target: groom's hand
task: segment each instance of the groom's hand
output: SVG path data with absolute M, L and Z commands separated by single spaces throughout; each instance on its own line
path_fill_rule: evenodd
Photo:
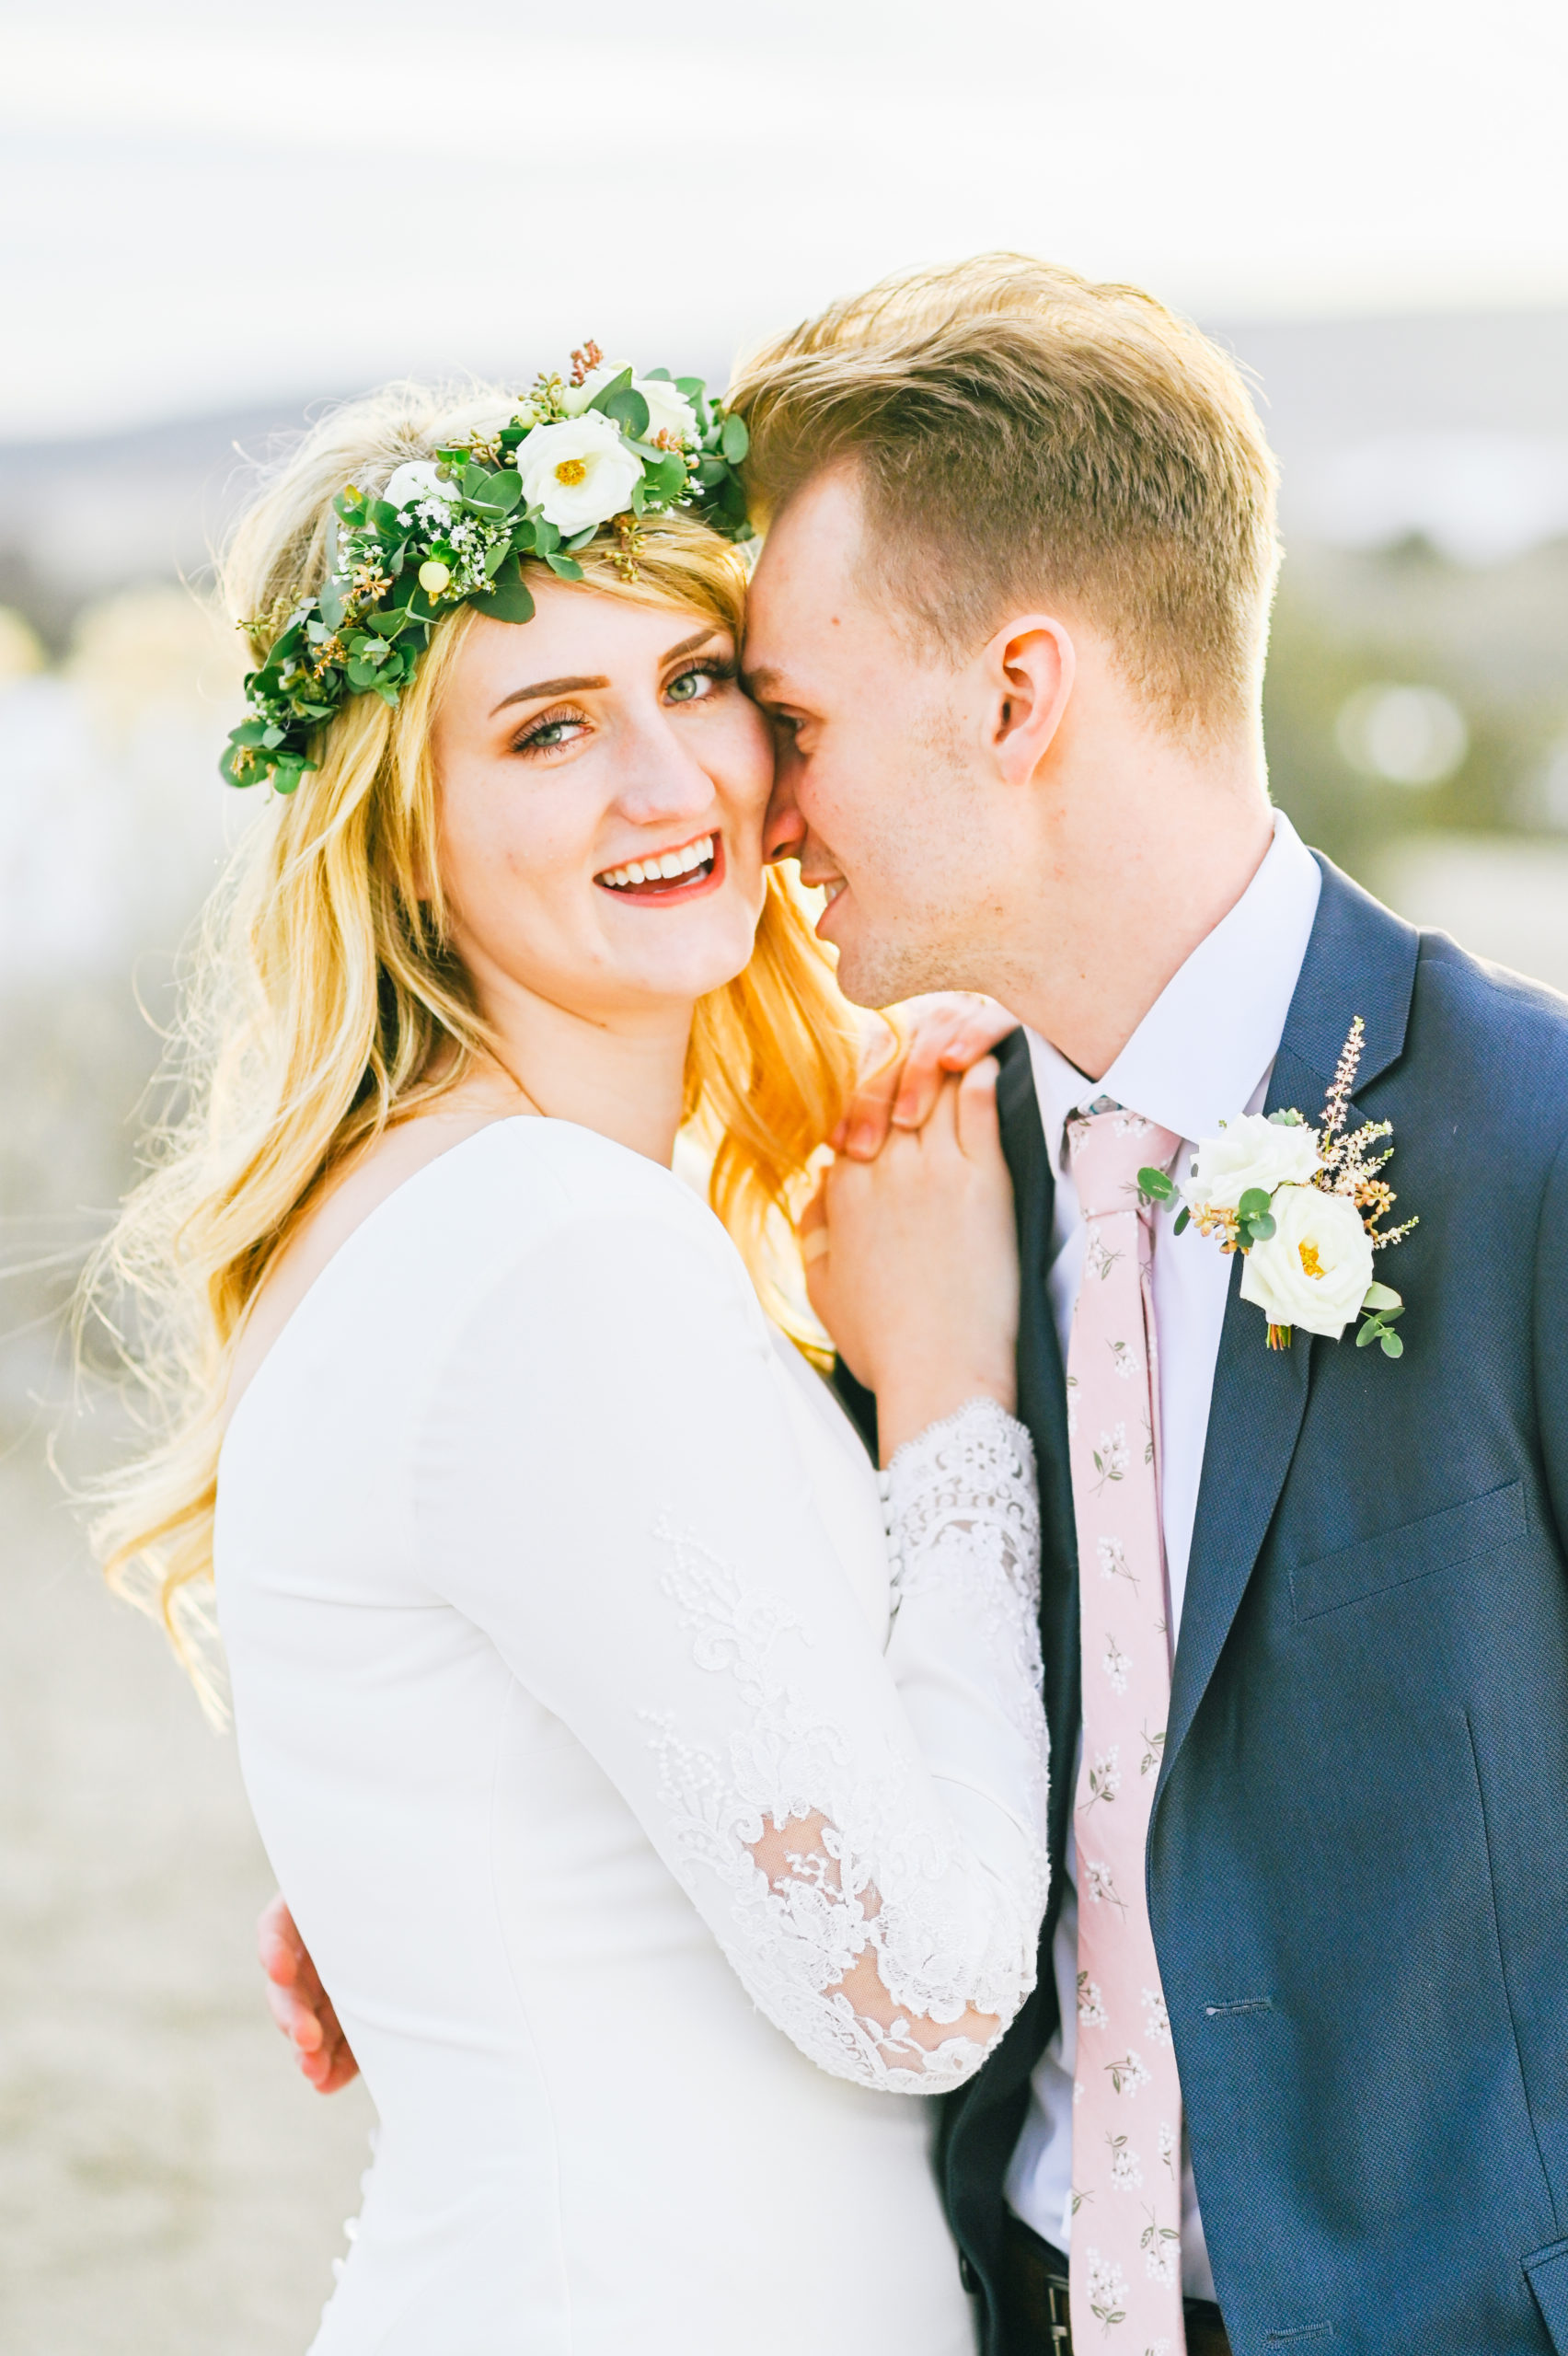
M 862 1078 L 832 1139 L 836 1149 L 854 1160 L 873 1161 L 885 1143 L 890 1128 L 919 1130 L 936 1107 L 944 1077 L 967 1071 L 1018 1026 L 1016 1019 L 993 999 L 974 992 L 942 992 L 914 999 L 891 1011 L 908 1045 Z
M 301 2071 L 319 2093 L 331 2094 L 350 2083 L 358 2073 L 358 2064 L 281 1892 L 266 1906 L 258 1921 L 258 1951 L 269 1982 L 267 2002 L 278 2027 L 293 2044 Z

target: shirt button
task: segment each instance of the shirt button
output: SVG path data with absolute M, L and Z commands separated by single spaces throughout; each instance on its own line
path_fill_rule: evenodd
M 959 2269 L 962 2286 L 966 2292 L 973 2295 L 980 2291 L 980 2280 L 967 2253 L 961 2251 L 959 2255 Z

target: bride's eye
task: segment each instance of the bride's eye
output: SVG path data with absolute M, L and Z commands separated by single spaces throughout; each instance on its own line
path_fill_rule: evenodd
M 677 703 L 703 699 L 714 693 L 720 685 L 737 676 L 735 664 L 715 658 L 710 661 L 694 664 L 682 672 L 670 681 L 665 689 L 666 699 Z
M 548 753 L 565 748 L 586 732 L 588 724 L 582 713 L 557 713 L 543 717 L 521 733 L 513 742 L 513 751 L 526 755 Z

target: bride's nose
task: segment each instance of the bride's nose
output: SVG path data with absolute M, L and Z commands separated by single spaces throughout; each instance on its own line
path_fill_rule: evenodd
M 634 824 L 644 825 L 686 817 L 704 817 L 711 811 L 715 797 L 714 781 L 670 730 L 656 726 L 640 733 L 634 746 L 628 747 L 625 775 L 616 797 L 618 809 Z

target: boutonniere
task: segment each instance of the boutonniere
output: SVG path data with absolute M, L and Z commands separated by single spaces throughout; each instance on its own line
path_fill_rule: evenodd
M 1336 1341 L 1357 1314 L 1366 1313 L 1356 1346 L 1378 1343 L 1386 1357 L 1399 1358 L 1404 1345 L 1394 1325 L 1405 1307 L 1399 1293 L 1373 1278 L 1374 1253 L 1401 1242 L 1419 1221 L 1381 1227 L 1397 1196 L 1380 1173 L 1394 1151 L 1391 1122 L 1366 1123 L 1347 1134 L 1345 1126 L 1366 1026 L 1357 1015 L 1342 1053 L 1318 1128 L 1309 1126 L 1296 1108 L 1222 1121 L 1220 1137 L 1199 1141 L 1188 1182 L 1181 1184 L 1156 1167 L 1139 1170 L 1140 1198 L 1157 1203 L 1181 1202 L 1174 1231 L 1194 1221 L 1203 1234 L 1217 1236 L 1222 1253 L 1244 1254 L 1240 1297 L 1266 1311 L 1268 1347 L 1287 1348 L 1294 1324 Z

